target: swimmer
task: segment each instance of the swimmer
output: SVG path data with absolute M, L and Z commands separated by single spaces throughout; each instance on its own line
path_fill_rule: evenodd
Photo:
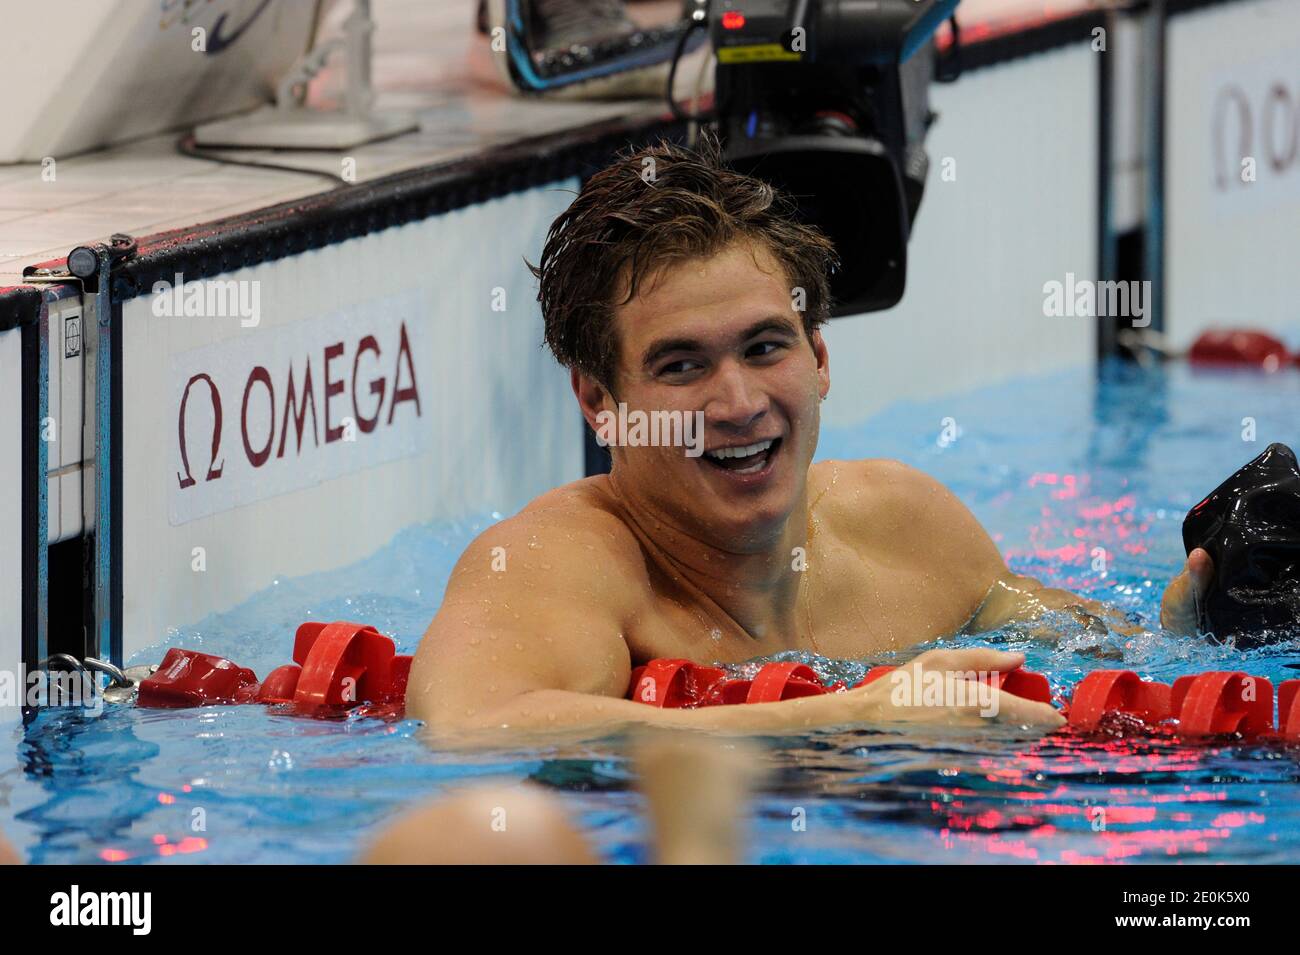
M 651 862 L 664 865 L 727 865 L 743 863 L 744 834 L 742 809 L 765 774 L 761 764 L 761 751 L 742 742 L 727 746 L 699 734 L 672 733 L 641 738 L 633 746 L 633 761 L 638 774 L 638 787 L 644 795 L 651 829 Z
M 499 738 L 530 731 L 607 731 L 624 724 L 655 724 L 744 733 L 897 722 L 976 726 L 986 719 L 973 707 L 896 705 L 885 679 L 848 692 L 772 703 L 672 711 L 625 699 L 632 668 L 656 657 L 729 663 L 796 649 L 834 658 L 859 658 L 965 632 L 982 632 L 1059 610 L 1102 619 L 1118 632 L 1137 632 L 1116 609 L 1011 572 L 984 527 L 947 487 L 917 469 L 890 459 L 812 462 L 819 435 L 820 405 L 831 387 L 829 352 L 818 327 L 827 319 L 832 245 L 823 235 L 796 222 L 768 185 L 721 167 L 713 141 L 698 153 L 665 143 L 622 158 L 590 179 L 552 226 L 536 272 L 548 346 L 569 372 L 579 407 L 591 427 L 611 440 L 612 471 L 552 490 L 479 536 L 461 556 L 413 662 L 406 705 L 436 739 Z M 948 681 L 1019 666 L 1023 655 L 986 649 L 935 649 L 919 655 L 916 664 Z M 1206 584 L 1208 555 L 1198 549 L 1165 592 L 1161 619 L 1180 625 L 1195 618 L 1195 600 Z M 1048 729 L 1063 723 L 1052 707 L 995 691 L 997 721 Z M 658 443 L 646 421 L 658 412 Z
M 558 796 L 538 786 L 488 783 L 470 787 L 412 810 L 386 826 L 360 856 L 361 864 L 591 864 L 599 862 L 598 854 L 565 813 Z M 658 864 L 735 864 L 743 861 L 742 809 L 762 774 L 759 752 L 743 744 L 727 745 L 694 734 L 671 733 L 633 739 L 631 752 L 650 825 L 650 860 Z
M 387 826 L 358 860 L 363 864 L 408 865 L 416 864 L 461 865 L 595 864 L 599 860 L 587 842 L 569 820 L 555 796 L 537 786 L 486 784 L 466 789 L 413 810 Z

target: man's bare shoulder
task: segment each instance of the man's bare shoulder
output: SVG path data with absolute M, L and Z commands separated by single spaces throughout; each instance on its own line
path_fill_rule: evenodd
M 512 520 L 520 527 L 562 534 L 584 544 L 596 545 L 611 556 L 635 557 L 640 555 L 640 546 L 625 518 L 623 510 L 612 492 L 607 475 L 597 475 L 563 485 L 541 495 L 524 507 Z
M 869 526 L 880 528 L 881 520 L 891 523 L 902 520 L 943 487 L 939 482 L 917 469 L 895 459 L 873 458 L 853 460 L 829 460 L 816 463 L 809 470 L 809 499 L 815 514 L 846 530 Z
M 917 559 L 929 567 L 944 568 L 963 576 L 970 575 L 982 582 L 989 574 L 1005 570 L 1001 555 L 985 529 L 957 495 L 933 476 L 896 459 L 877 458 L 848 461 L 825 461 L 814 465 L 810 479 L 810 501 L 817 501 L 819 489 L 826 489 L 818 508 L 840 538 L 879 553 L 891 553 Z
M 907 544 L 910 551 L 921 537 L 963 535 L 979 523 L 957 496 L 941 482 L 927 473 L 896 459 L 873 458 L 857 460 L 836 460 L 820 462 L 811 468 L 809 499 L 823 518 L 840 531 L 856 538 L 868 534 L 874 546 L 887 546 L 891 541 Z
M 648 588 L 637 581 L 646 577 L 644 561 L 615 501 L 599 479 L 586 479 L 548 492 L 511 517 L 489 526 L 465 549 L 452 572 L 439 609 L 418 650 L 412 666 L 408 703 L 415 716 L 438 723 L 452 722 L 490 702 L 480 691 L 487 687 L 501 699 L 535 689 L 560 689 L 605 696 L 622 696 L 628 681 L 632 661 L 623 635 L 642 608 Z M 503 656 L 497 648 L 514 648 Z
M 868 481 L 884 486 L 904 485 L 921 479 L 934 480 L 923 472 L 897 459 L 885 458 L 868 458 L 864 459 L 843 459 L 820 461 L 811 466 L 811 475 L 826 481 L 833 479 L 837 474 L 844 474 L 860 481 Z
M 539 496 L 515 515 L 487 528 L 466 550 L 453 577 L 466 572 L 475 577 L 486 569 L 499 573 L 506 569 L 522 571 L 510 578 L 556 592 L 577 589 L 594 597 L 611 597 L 636 592 L 635 581 L 645 576 L 645 559 L 639 543 L 624 518 L 604 476 L 597 476 L 569 483 Z

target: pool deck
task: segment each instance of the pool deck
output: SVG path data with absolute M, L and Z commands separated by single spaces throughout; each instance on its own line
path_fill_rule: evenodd
M 245 160 L 282 164 L 338 175 L 344 156 L 354 158 L 356 182 L 361 183 L 404 171 L 456 162 L 508 143 L 575 130 L 617 117 L 651 119 L 666 113 L 662 100 L 647 99 L 594 102 L 545 101 L 512 96 L 498 75 L 485 39 L 474 32 L 475 0 L 373 0 L 371 17 L 375 20 L 373 75 L 377 109 L 414 112 L 420 124 L 418 131 L 344 151 L 224 150 L 225 154 Z M 73 247 L 123 232 L 139 237 L 213 221 L 332 189 L 329 180 L 319 175 L 224 164 L 178 154 L 175 144 L 183 131 L 177 130 L 57 161 L 55 181 L 43 181 L 39 163 L 0 165 L 0 286 L 18 283 L 25 266 L 65 256 Z M 309 99 L 316 104 L 334 103 L 343 73 L 331 65 L 313 81 Z M 659 16 L 674 4 L 662 0 L 638 11 L 638 17 Z M 346 4 L 327 17 L 320 33 L 328 38 Z M 695 75 L 684 63 L 678 79 Z

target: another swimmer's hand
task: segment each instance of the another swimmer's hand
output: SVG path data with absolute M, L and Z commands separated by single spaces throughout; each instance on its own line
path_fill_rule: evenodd
M 976 648 L 931 650 L 864 687 L 848 691 L 847 696 L 855 697 L 861 720 L 868 722 L 909 722 L 961 726 L 985 725 L 991 722 L 1054 729 L 1064 724 L 1064 718 L 1050 705 L 1020 698 L 991 686 L 991 673 L 1012 671 L 1024 662 L 1024 654 Z
M 1182 571 L 1172 579 L 1163 596 L 1161 611 L 1161 626 L 1174 633 L 1197 634 L 1199 625 L 1199 607 L 1213 578 L 1213 562 L 1208 552 L 1201 548 L 1195 548 L 1188 556 Z

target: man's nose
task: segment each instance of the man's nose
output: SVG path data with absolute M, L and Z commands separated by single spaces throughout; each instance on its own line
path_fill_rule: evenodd
M 714 376 L 713 391 L 706 409 L 706 417 L 711 424 L 727 426 L 742 431 L 766 413 L 768 405 L 767 396 L 749 372 L 733 359 L 720 364 Z

